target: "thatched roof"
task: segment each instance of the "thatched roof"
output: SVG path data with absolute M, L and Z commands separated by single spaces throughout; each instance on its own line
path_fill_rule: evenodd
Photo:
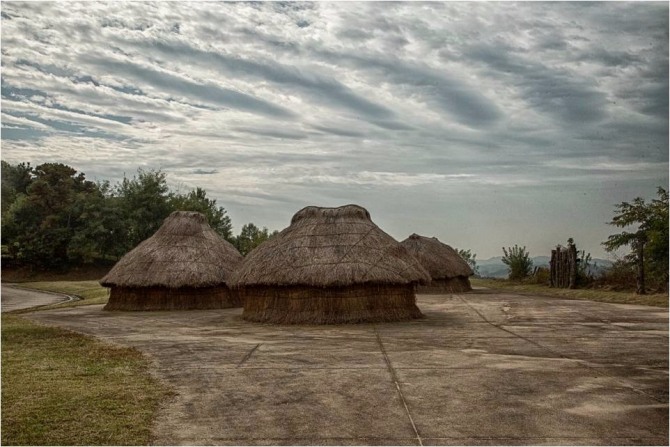
M 430 274 L 432 279 L 451 278 L 459 276 L 468 277 L 474 274 L 467 262 L 463 260 L 455 249 L 448 245 L 441 242 L 435 237 L 431 238 L 413 234 L 400 243 L 410 252 L 410 253 L 418 259 L 421 264 Z
M 198 212 L 174 211 L 163 223 L 154 235 L 144 241 L 121 258 L 111 270 L 100 282 L 104 287 L 166 287 L 170 288 L 191 287 L 208 287 L 226 284 L 232 271 L 238 266 L 243 258 L 234 246 L 219 236 L 209 225 L 204 215 Z
M 357 284 L 399 284 L 422 283 L 430 280 L 428 274 L 414 258 L 393 238 L 373 223 L 367 210 L 357 205 L 347 205 L 337 208 L 327 208 L 311 206 L 302 209 L 294 215 L 289 226 L 248 254 L 238 271 L 233 275 L 232 286 L 264 285 L 269 286 L 314 286 L 318 287 L 345 286 Z

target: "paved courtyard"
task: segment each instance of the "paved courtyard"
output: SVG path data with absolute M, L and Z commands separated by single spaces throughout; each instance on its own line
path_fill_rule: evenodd
M 418 304 L 427 318 L 406 323 L 327 326 L 278 326 L 249 323 L 241 320 L 241 309 L 199 311 L 143 312 L 107 312 L 96 306 L 33 312 L 30 317 L 40 322 L 57 325 L 141 350 L 153 360 L 157 375 L 171 385 L 178 395 L 161 410 L 154 432 L 156 444 L 220 445 L 273 444 L 345 445 L 350 444 L 435 445 L 548 444 L 617 445 L 625 444 L 668 445 L 668 309 L 516 295 L 481 290 L 461 295 L 419 295 Z

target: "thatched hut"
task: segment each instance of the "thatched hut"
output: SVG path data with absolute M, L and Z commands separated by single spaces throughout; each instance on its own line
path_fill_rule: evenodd
M 305 207 L 293 216 L 290 226 L 258 247 L 248 255 L 233 276 L 232 285 L 244 302 L 243 318 L 250 321 L 292 324 L 317 324 L 398 321 L 422 317 L 416 305 L 414 287 L 416 283 L 429 281 L 429 275 L 400 244 L 373 223 L 367 210 L 357 205 L 348 205 L 336 208 Z
M 227 286 L 229 277 L 242 260 L 240 253 L 228 242 L 219 236 L 209 225 L 204 215 L 198 212 L 174 211 L 163 223 L 156 233 L 122 257 L 100 282 L 103 286 L 111 288 L 110 298 L 104 310 L 176 310 L 238 307 L 242 304 Z
M 417 293 L 458 293 L 472 290 L 469 279 L 474 273 L 470 267 L 452 247 L 441 242 L 435 237 L 431 238 L 413 234 L 401 243 L 421 264 L 429 273 L 432 279 L 431 284 L 417 287 Z

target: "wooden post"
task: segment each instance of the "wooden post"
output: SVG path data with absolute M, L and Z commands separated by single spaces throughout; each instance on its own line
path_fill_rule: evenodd
M 557 249 L 558 265 L 557 273 L 558 283 L 558 287 L 560 288 L 564 287 L 563 282 L 563 252 L 562 247 L 558 247 Z
M 556 283 L 556 279 L 555 275 L 556 271 L 556 250 L 552 250 L 551 252 L 550 267 L 550 287 L 557 287 Z
M 577 270 L 577 254 L 576 245 L 572 244 L 569 244 L 568 249 L 569 276 L 568 288 L 572 289 L 576 288 Z

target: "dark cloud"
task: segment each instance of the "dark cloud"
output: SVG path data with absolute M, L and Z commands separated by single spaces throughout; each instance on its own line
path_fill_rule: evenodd
M 584 52 L 579 52 L 575 60 L 581 62 L 600 64 L 610 67 L 619 67 L 624 68 L 633 65 L 637 65 L 644 61 L 640 56 L 630 52 L 614 50 L 609 50 L 602 48 L 597 48 Z
M 391 130 L 411 130 L 414 128 L 411 126 L 398 121 L 390 121 L 376 120 L 371 123 L 381 128 Z
M 500 46 L 474 45 L 463 54 L 466 59 L 484 64 L 492 71 L 490 75 L 500 77 L 507 77 L 510 83 L 520 90 L 523 98 L 529 106 L 546 113 L 553 115 L 570 124 L 579 124 L 601 120 L 605 117 L 606 94 L 596 88 L 594 80 L 580 79 L 562 70 L 546 66 L 540 62 L 530 60 L 512 53 Z
M 122 140 L 126 138 L 117 134 L 98 129 L 93 126 L 88 126 L 77 122 L 75 117 L 71 120 L 61 120 L 45 118 L 31 114 L 8 111 L 3 111 L 9 115 L 26 119 L 53 129 L 53 133 L 57 133 L 104 139 L 113 139 Z M 14 140 L 23 138 L 28 139 L 38 139 L 50 134 L 48 131 L 37 129 L 17 129 L 3 128 L 2 139 L 7 139 Z
M 486 127 L 495 123 L 502 115 L 497 105 L 492 101 L 465 82 L 454 77 L 445 72 L 439 72 L 420 63 L 409 64 L 391 57 L 382 58 L 378 55 L 369 57 L 350 54 L 344 54 L 326 50 L 316 50 L 317 54 L 336 63 L 349 64 L 358 70 L 376 73 L 376 77 L 383 82 L 412 86 L 417 88 L 416 92 L 421 95 L 424 101 L 434 105 L 457 121 L 472 127 Z
M 357 42 L 371 40 L 375 35 L 370 31 L 365 29 L 353 28 L 347 28 L 339 31 L 336 34 L 338 38 L 343 39 L 353 40 Z
M 271 60 L 256 59 L 252 60 L 212 51 L 205 51 L 181 42 L 174 42 L 168 43 L 161 41 L 148 42 L 144 41 L 125 42 L 146 49 L 153 49 L 175 60 L 188 61 L 204 66 L 213 66 L 222 70 L 227 74 L 242 77 L 251 77 L 305 91 L 313 95 L 313 99 L 322 103 L 343 107 L 359 115 L 374 119 L 385 119 L 393 117 L 393 112 L 387 108 L 362 97 L 340 82 L 332 78 L 292 66 L 288 66 Z
M 228 107 L 251 113 L 277 118 L 295 118 L 296 114 L 285 108 L 243 93 L 211 84 L 194 82 L 175 75 L 145 67 L 129 61 L 122 62 L 106 58 L 85 55 L 81 57 L 82 61 L 112 72 L 121 77 L 131 77 L 147 84 L 155 88 L 160 88 L 169 93 L 202 101 L 211 104 L 217 104 L 224 107 Z
M 256 127 L 234 127 L 233 130 L 249 134 L 281 139 L 301 140 L 307 138 L 307 134 L 300 132 L 294 132 L 285 130 L 277 129 L 264 129 Z
M 219 172 L 217 169 L 208 169 L 210 170 L 204 169 L 196 169 L 192 171 L 192 174 L 203 175 L 210 175 L 215 174 Z
M 363 137 L 367 134 L 364 133 L 346 129 L 332 127 L 319 125 L 315 125 L 311 127 L 313 128 L 326 133 L 335 135 L 340 136 L 358 138 Z

